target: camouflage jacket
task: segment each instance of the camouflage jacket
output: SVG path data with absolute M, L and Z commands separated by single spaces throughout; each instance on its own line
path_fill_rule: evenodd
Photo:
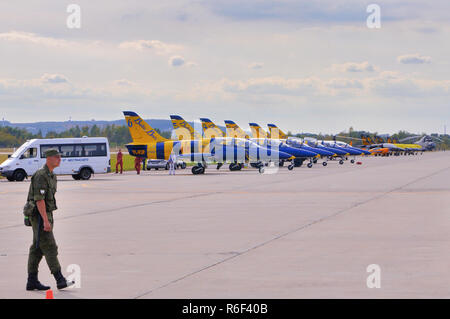
M 52 212 L 57 209 L 56 203 L 55 194 L 57 190 L 57 179 L 55 174 L 50 171 L 46 164 L 41 169 L 37 170 L 33 176 L 32 176 L 27 200 L 36 202 L 40 200 L 44 200 L 45 202 L 47 212 Z

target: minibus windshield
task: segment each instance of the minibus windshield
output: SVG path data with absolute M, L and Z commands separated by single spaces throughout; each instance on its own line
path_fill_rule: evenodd
M 26 148 L 27 150 L 28 145 L 26 144 L 24 144 L 16 150 L 11 156 L 11 158 L 17 158 L 23 153 Z

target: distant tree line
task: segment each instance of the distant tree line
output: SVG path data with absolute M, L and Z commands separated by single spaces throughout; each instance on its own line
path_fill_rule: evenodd
M 107 137 L 111 147 L 122 146 L 133 141 L 132 140 L 127 126 L 113 124 L 100 127 L 94 124 L 93 126 L 75 126 L 69 129 L 59 133 L 51 131 L 44 136 L 41 132 L 33 134 L 24 129 L 15 128 L 7 126 L 0 127 L 0 148 L 13 147 L 17 147 L 21 145 L 27 140 L 37 138 L 60 138 L 81 137 L 85 136 L 92 137 Z M 336 140 L 343 140 L 348 142 L 352 139 L 346 139 L 342 137 L 353 137 L 353 145 L 359 145 L 362 143 L 358 140 L 362 133 L 367 133 L 372 136 L 377 134 L 377 132 L 373 133 L 362 131 L 354 131 L 352 127 L 347 131 L 341 132 L 335 135 L 325 134 L 300 133 L 294 134 L 289 131 L 287 134 L 288 136 L 305 137 L 313 137 L 318 139 L 331 140 L 336 136 Z M 450 135 L 442 136 L 444 135 L 431 134 L 432 136 L 439 137 L 444 143 L 437 142 L 439 148 L 450 148 Z M 401 139 L 415 134 L 402 130 L 391 136 Z M 162 131 L 155 129 L 161 136 L 171 139 L 171 131 Z M 414 142 L 414 140 L 409 142 Z
M 85 136 L 92 137 L 107 137 L 112 147 L 121 146 L 126 144 L 132 142 L 128 127 L 113 124 L 100 127 L 96 125 L 90 126 L 81 126 L 83 127 L 76 126 L 59 133 L 51 131 L 44 136 L 40 131 L 36 134 L 29 133 L 27 130 L 5 126 L 6 127 L 0 127 L 0 147 L 4 148 L 9 147 L 17 147 L 23 144 L 26 140 L 38 138 L 60 138 L 81 137 Z M 155 129 L 160 135 L 166 138 L 170 138 L 172 132 L 168 131 L 160 131 L 159 129 Z

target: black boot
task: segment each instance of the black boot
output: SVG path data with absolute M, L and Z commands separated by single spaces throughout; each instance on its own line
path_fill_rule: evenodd
M 30 291 L 35 290 L 47 290 L 51 288 L 49 286 L 45 286 L 40 283 L 38 279 L 37 273 L 29 273 L 28 275 L 28 279 L 26 287 L 26 290 Z
M 76 282 L 72 281 L 67 281 L 65 277 L 62 275 L 61 271 L 57 271 L 57 272 L 53 274 L 54 277 L 57 283 L 57 288 L 59 289 L 63 289 L 67 287 L 71 286 Z

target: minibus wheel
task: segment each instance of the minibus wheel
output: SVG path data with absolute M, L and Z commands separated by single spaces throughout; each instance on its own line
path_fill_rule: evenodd
M 89 180 L 91 177 L 92 173 L 91 169 L 85 167 L 85 168 L 82 169 L 79 174 L 81 179 L 84 180 Z
M 20 182 L 24 180 L 26 176 L 26 174 L 24 170 L 20 169 L 19 169 L 15 171 L 13 175 L 13 179 Z

